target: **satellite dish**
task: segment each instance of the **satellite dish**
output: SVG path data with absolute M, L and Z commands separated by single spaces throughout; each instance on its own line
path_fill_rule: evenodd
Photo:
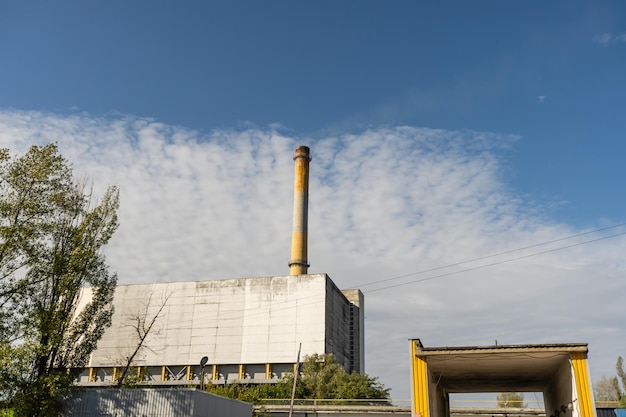
M 200 364 L 203 368 L 205 366 L 208 361 L 208 358 L 209 357 L 205 356 L 201 358 Z

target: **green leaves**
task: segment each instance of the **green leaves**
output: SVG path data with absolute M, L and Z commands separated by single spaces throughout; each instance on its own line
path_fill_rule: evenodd
M 617 403 L 622 395 L 619 383 L 618 378 L 614 376 L 612 377 L 603 376 L 594 383 L 594 400 L 598 403 Z
M 34 146 L 23 156 L 11 159 L 7 150 L 0 150 L 0 364 L 5 365 L 0 373 L 2 391 L 15 405 L 16 415 L 51 415 L 59 396 L 71 386 L 73 378 L 66 369 L 83 367 L 104 331 L 109 326 L 113 310 L 111 303 L 117 280 L 116 275 L 109 272 L 101 249 L 108 243 L 118 226 L 119 189 L 110 186 L 98 204 L 93 203 L 91 192 L 86 192 L 84 183 L 74 181 L 70 164 L 59 154 L 56 143 L 40 147 Z M 94 294 L 90 302 L 80 311 L 75 311 L 83 290 Z M 32 414 L 24 408 L 38 402 L 42 411 Z
M 520 392 L 506 392 L 498 394 L 496 400 L 499 407 L 504 408 L 523 408 L 527 406 L 524 402 L 524 394 Z
M 389 398 L 389 389 L 385 389 L 381 384 L 377 382 L 377 378 L 370 377 L 366 374 L 353 373 L 349 374 L 336 362 L 332 354 L 315 354 L 307 356 L 301 366 L 301 371 L 302 375 L 300 382 L 304 390 L 304 398 L 325 399 L 385 399 Z
M 623 358 L 620 355 L 617 360 L 616 365 L 617 374 L 621 382 L 623 388 L 626 389 L 626 372 L 624 368 Z M 619 392 L 619 407 L 626 407 L 626 394 L 623 390 L 619 388 L 619 383 L 615 384 Z
M 375 377 L 371 377 L 366 374 L 353 373 L 349 374 L 336 362 L 333 354 L 314 354 L 306 357 L 301 365 L 296 392 L 296 399 L 361 400 L 371 400 L 370 405 L 385 405 L 391 393 Z M 255 385 L 239 384 L 217 385 L 207 384 L 206 389 L 211 392 L 227 397 L 258 404 L 263 400 L 272 398 L 284 400 L 290 398 L 293 382 L 293 375 L 288 375 L 276 383 Z M 331 404 L 339 404 L 336 400 Z

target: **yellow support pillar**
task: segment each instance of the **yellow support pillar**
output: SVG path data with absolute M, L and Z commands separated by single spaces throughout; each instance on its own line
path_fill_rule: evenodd
M 272 379 L 272 373 L 271 364 L 269 363 L 267 363 L 265 369 L 265 378 L 269 380 L 270 379 Z
M 595 417 L 595 408 L 593 402 L 593 398 L 591 394 L 591 387 L 588 373 L 586 360 L 587 356 L 585 352 L 572 352 L 571 355 L 572 366 L 574 373 L 578 398 L 578 402 L 579 412 L 581 417 Z
M 166 381 L 167 379 L 167 370 L 166 366 L 162 366 L 161 375 L 161 381 Z
M 113 367 L 112 376 L 112 382 L 117 382 L 118 376 L 118 369 L 117 367 Z
M 219 379 L 218 370 L 218 366 L 215 364 L 213 364 L 212 367 L 212 374 L 211 379 L 213 380 L 217 380 Z
M 188 365 L 187 368 L 187 372 L 186 379 L 188 380 L 192 380 L 193 376 L 193 369 L 191 365 Z
M 95 382 L 96 380 L 96 369 L 92 367 L 90 367 L 89 370 L 88 382 Z
M 429 417 L 428 375 L 427 365 L 425 360 L 416 356 L 417 344 L 417 341 L 412 340 L 411 343 L 411 361 L 412 403 L 412 409 L 413 417 Z
M 243 380 L 245 377 L 245 368 L 243 364 L 239 364 L 239 380 Z

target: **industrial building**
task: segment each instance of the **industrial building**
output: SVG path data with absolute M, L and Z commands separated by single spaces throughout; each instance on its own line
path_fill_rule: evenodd
M 285 276 L 117 286 L 113 303 L 115 310 L 112 322 L 92 354 L 88 366 L 78 378 L 79 385 L 113 385 L 130 362 L 142 385 L 185 385 L 201 382 L 220 384 L 235 382 L 260 383 L 275 382 L 287 372 L 293 372 L 300 348 L 302 357 L 312 354 L 333 354 L 337 362 L 349 372 L 364 372 L 364 330 L 363 293 L 357 289 L 340 290 L 326 274 L 308 274 L 307 235 L 308 212 L 309 148 L 301 145 L 295 152 L 294 208 L 289 276 Z M 89 302 L 90 295 L 87 289 L 83 296 L 83 303 Z
M 140 343 L 137 324 L 147 327 L 154 319 L 154 323 L 133 361 L 133 367 L 141 370 L 146 383 L 160 385 L 190 384 L 190 381 L 198 381 L 202 372 L 200 365 L 201 359 L 206 356 L 206 378 L 213 383 L 241 382 L 252 383 L 274 382 L 286 372 L 292 372 L 301 344 L 301 354 L 332 353 L 338 362 L 349 372 L 363 372 L 363 294 L 358 290 L 341 291 L 326 274 L 307 275 L 119 286 L 116 290 L 114 301 L 115 312 L 112 325 L 104 334 L 79 380 L 81 384 L 90 383 L 113 384 L 120 374 L 121 369 Z

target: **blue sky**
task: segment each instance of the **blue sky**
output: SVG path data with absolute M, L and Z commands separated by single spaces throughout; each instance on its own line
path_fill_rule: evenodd
M 310 145 L 312 153 L 310 272 L 328 272 L 340 287 L 357 286 L 625 222 L 626 140 L 626 5 L 620 1 L 482 2 L 459 1 L 435 2 L 381 1 L 341 2 L 232 1 L 200 2 L 0 2 L 0 144 L 19 154 L 32 144 L 57 140 L 63 154 L 101 187 L 111 182 L 122 185 L 122 226 L 108 254 L 123 283 L 286 274 L 290 232 L 292 153 L 296 144 Z M 367 370 L 394 388 L 394 396 L 408 396 L 401 375 L 409 338 L 421 337 L 426 345 L 513 343 L 590 342 L 594 377 L 613 373 L 616 356 L 626 355 L 622 305 L 607 301 L 624 290 L 623 236 L 553 255 L 365 295 L 368 307 Z M 594 314 L 582 314 L 572 321 L 549 303 L 551 290 L 572 303 L 584 302 Z M 399 326 L 392 337 L 386 331 L 403 317 L 418 322 L 428 312 L 433 325 Z M 526 314 L 523 329 L 510 331 L 517 314 Z M 531 314 L 521 306 L 523 296 L 538 304 Z M 242 250 L 249 254 L 249 261 L 231 263 Z M 467 278 L 470 287 L 450 286 Z M 592 275 L 596 283 L 592 291 L 585 290 Z M 493 318 L 494 308 L 511 312 Z
M 501 1 L 428 3 L 422 2 L 244 2 L 240 1 L 197 3 L 43 2 L 3 2 L 0 18 L 0 50 L 4 59 L 0 72 L 0 107 L 65 112 L 84 111 L 98 116 L 115 112 L 153 118 L 165 123 L 203 130 L 251 122 L 259 126 L 278 123 L 301 137 L 316 137 L 321 134 L 360 130 L 367 126 L 404 124 L 446 129 L 466 129 L 520 135 L 522 139 L 508 155 L 507 180 L 520 192 L 555 204 L 556 214 L 583 226 L 601 217 L 615 218 L 622 214 L 625 201 L 619 190 L 624 174 L 620 158 L 626 151 L 622 134 L 626 128 L 624 109 L 626 60 L 625 7 L 622 2 L 573 2 L 557 1 L 533 4 Z

